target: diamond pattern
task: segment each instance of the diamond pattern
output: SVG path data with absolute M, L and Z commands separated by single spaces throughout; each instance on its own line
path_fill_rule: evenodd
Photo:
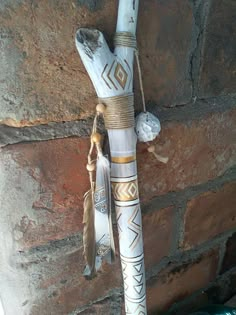
M 109 89 L 113 89 L 114 88 L 117 90 L 121 89 L 125 90 L 126 84 L 129 87 L 132 80 L 132 73 L 129 65 L 125 59 L 122 64 L 114 60 L 111 65 L 107 64 L 106 64 L 101 75 L 101 77 Z M 128 79 L 129 77 L 129 83 L 127 83 Z M 124 66 L 125 67 L 127 68 L 125 70 Z
M 117 63 L 117 65 L 115 69 L 114 76 L 122 88 L 124 89 L 127 81 L 128 75 L 125 70 L 120 63 Z
M 113 182 L 112 185 L 113 193 L 115 200 L 123 201 L 127 201 L 134 200 L 138 198 L 138 187 L 137 180 L 132 181 L 127 183 L 119 183 Z

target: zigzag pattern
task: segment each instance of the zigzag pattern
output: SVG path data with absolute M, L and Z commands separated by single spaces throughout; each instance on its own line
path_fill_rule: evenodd
M 119 183 L 113 182 L 112 185 L 113 193 L 115 200 L 122 201 L 129 201 L 133 200 L 138 199 L 138 187 L 137 180 L 134 180 L 134 181 L 123 183 Z

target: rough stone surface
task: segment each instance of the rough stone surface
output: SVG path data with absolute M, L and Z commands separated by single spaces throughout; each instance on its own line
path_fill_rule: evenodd
M 145 267 L 148 268 L 153 266 L 159 263 L 159 262 L 164 256 L 168 256 L 170 251 L 171 245 L 172 234 L 173 224 L 173 215 L 174 217 L 173 207 L 169 207 L 143 215 L 143 229 L 144 245 L 145 263 Z
M 82 120 L 69 122 L 59 123 L 51 123 L 47 124 L 28 127 L 23 127 L 17 128 L 4 125 L 0 125 L 0 147 L 2 147 L 9 144 L 13 144 L 21 142 L 40 141 L 76 136 L 77 137 L 85 137 L 91 134 L 92 121 L 90 119 L 85 121 Z
M 85 168 L 89 146 L 89 139 L 96 102 L 95 91 L 75 48 L 74 37 L 76 30 L 80 27 L 98 28 L 103 32 L 111 47 L 116 22 L 118 1 L 100 0 L 46 1 L 0 0 L 0 211 L 0 299 L 7 315 L 24 314 L 39 315 L 124 314 L 124 296 L 118 249 L 116 262 L 112 265 L 103 264 L 102 269 L 94 279 L 86 280 L 82 275 L 84 264 L 82 237 L 83 195 L 89 187 L 88 175 Z M 143 219 L 143 229 L 147 284 L 148 315 L 169 311 L 168 315 L 187 315 L 201 304 L 214 303 L 223 303 L 236 293 L 235 226 L 235 158 L 236 93 L 235 34 L 235 1 L 231 0 L 158 0 L 140 1 L 138 28 L 138 39 L 144 86 L 148 110 L 159 117 L 163 128 L 160 135 L 154 143 L 157 153 L 170 158 L 167 165 L 161 164 L 148 152 L 145 144 L 138 144 L 139 180 Z M 135 80 L 136 112 L 141 109 L 140 89 L 136 68 Z M 116 246 L 118 231 L 114 230 Z
M 187 187 L 203 183 L 223 174 L 224 172 L 235 164 L 235 130 L 236 110 L 209 115 L 199 121 L 188 121 L 184 124 L 171 122 L 163 126 L 160 136 L 155 142 L 156 152 L 161 155 L 169 157 L 169 162 L 166 164 L 160 164 L 152 154 L 147 151 L 147 146 L 142 144 L 138 144 L 138 168 L 141 200 L 145 202 L 156 196 L 164 194 L 171 191 L 177 191 Z
M 236 182 L 233 183 L 225 184 L 221 190 L 206 192 L 196 197 L 188 202 L 184 220 L 184 239 L 182 245 L 184 249 L 188 249 L 198 245 L 222 233 L 231 229 L 236 228 L 236 213 L 235 209 L 236 201 Z
M 225 275 L 226 276 L 217 279 L 213 284 L 210 284 L 207 289 L 197 291 L 182 302 L 173 305 L 168 311 L 168 315 L 188 315 L 210 304 L 223 304 L 234 307 L 236 306 L 234 298 L 230 299 L 234 294 L 235 286 L 232 286 L 231 279 L 232 275 Z M 155 311 L 154 313 L 149 315 L 156 315 Z
M 105 7 L 98 5 L 97 1 L 76 1 L 43 1 L 39 4 L 37 2 L 19 1 L 13 4 L 11 0 L 5 5 L 1 5 L 0 18 L 0 66 L 1 70 L 0 79 L 0 122 L 9 125 L 17 126 L 37 124 L 52 121 L 62 121 L 75 120 L 79 118 L 88 117 L 95 109 L 96 102 L 95 93 L 89 78 L 82 64 L 75 47 L 74 38 L 77 27 L 95 27 L 106 33 L 112 34 L 115 28 L 116 6 L 113 2 L 105 1 Z M 92 12 L 93 3 L 99 9 L 96 13 Z
M 221 273 L 225 272 L 234 267 L 236 267 L 236 233 L 234 233 L 228 240 L 226 246 L 226 250 L 222 266 Z M 236 194 L 236 189 L 234 193 Z M 236 215 L 236 210 L 235 212 L 235 217 Z M 234 206 L 236 204 L 235 202 Z M 236 228 L 236 223 L 235 226 Z
M 190 103 L 183 106 L 178 106 L 170 108 L 162 108 L 158 106 L 155 102 L 149 102 L 147 105 L 147 110 L 151 112 L 159 118 L 161 122 L 161 126 L 167 122 L 182 122 L 187 123 L 190 121 L 196 120 L 198 121 L 204 119 L 211 114 L 217 114 L 223 113 L 227 111 L 235 109 L 236 101 L 236 95 L 232 95 L 230 96 L 222 96 L 205 99 L 199 99 L 195 100 Z
M 0 122 L 12 126 L 22 126 L 31 125 L 53 121 L 66 121 L 84 118 L 89 116 L 94 112 L 96 101 L 95 91 L 85 70 L 75 48 L 74 37 L 76 30 L 80 27 L 96 28 L 103 31 L 110 44 L 115 29 L 118 1 L 59 1 L 49 1 L 43 0 L 40 5 L 36 2 L 20 1 L 5 1 L 1 4 L 0 17 L 0 69 Z M 190 46 L 192 18 L 191 6 L 187 0 L 178 0 L 175 4 L 170 1 L 163 3 L 148 1 L 141 3 L 139 19 L 139 34 L 140 52 L 147 100 L 153 100 L 164 106 L 171 106 L 176 104 L 189 102 L 191 95 L 191 85 L 188 76 L 188 50 Z M 152 22 L 146 24 L 147 19 Z
M 85 6 L 92 11 L 96 11 L 103 8 L 104 6 L 104 1 L 102 0 L 76 0 L 77 5 L 80 6 L 80 5 Z
M 60 239 L 78 232 L 82 232 L 83 200 L 83 196 L 89 186 L 86 167 L 89 142 L 87 138 L 71 138 L 69 139 L 57 140 L 17 145 L 13 145 L 2 149 L 0 157 L 1 180 L 0 181 L 0 209 L 1 233 L 4 228 L 13 236 L 14 241 L 21 248 L 42 244 L 50 240 Z
M 189 52 L 191 41 L 193 18 L 190 2 L 185 0 L 171 1 L 150 1 L 140 2 L 140 8 L 138 32 L 138 39 L 141 63 L 143 69 L 144 89 L 147 100 L 154 100 L 160 106 L 173 106 L 177 104 L 183 104 L 189 102 L 191 98 L 191 84 L 189 74 Z M 138 82 L 135 88 L 138 89 Z
M 22 314 L 43 315 L 54 314 L 65 315 L 70 314 L 80 308 L 91 303 L 91 301 L 102 300 L 109 296 L 114 294 L 115 288 L 119 288 L 121 284 L 121 274 L 118 259 L 116 264 L 112 265 L 104 265 L 100 273 L 92 280 L 86 280 L 82 275 L 84 267 L 83 250 L 81 242 L 76 244 L 78 246 L 72 246 L 69 242 L 62 245 L 57 246 L 52 243 L 48 246 L 40 247 L 24 252 L 19 253 L 15 251 L 8 259 L 9 259 L 5 266 L 8 271 L 4 271 L 3 278 L 0 270 L 1 281 L 0 285 L 3 304 L 6 314 Z M 30 289 L 27 295 L 21 294 L 15 298 L 17 301 L 16 306 L 9 303 L 7 292 L 11 290 L 11 294 L 15 295 L 20 293 L 20 285 L 23 289 L 28 287 Z M 23 272 L 27 277 L 21 279 L 21 283 L 17 282 L 14 277 L 19 275 Z M 9 261 L 13 261 L 10 265 Z
M 211 6 L 208 17 L 208 21 L 205 28 L 205 32 L 204 47 L 201 58 L 200 80 L 199 91 L 199 97 L 205 98 L 211 96 L 223 94 L 235 93 L 236 79 L 236 58 L 235 60 L 236 48 L 236 2 L 233 0 L 215 0 L 211 2 Z
M 84 265 L 78 265 L 78 260 L 82 255 L 82 250 L 78 253 L 73 253 L 60 262 L 60 258 L 50 265 L 45 263 L 42 273 L 45 281 L 40 281 L 40 287 L 44 294 L 44 299 L 40 298 L 36 304 L 32 309 L 32 315 L 65 314 L 69 314 L 73 312 L 77 309 L 96 300 L 101 300 L 113 294 L 116 288 L 120 289 L 121 283 L 121 272 L 119 269 L 119 264 L 113 265 L 108 265 L 104 266 L 102 271 L 92 280 L 86 280 L 82 275 Z M 48 276 L 45 270 L 49 271 Z
M 165 311 L 172 305 L 182 300 L 196 291 L 207 286 L 209 282 L 213 281 L 215 279 L 217 270 L 218 262 L 218 250 L 212 250 L 198 259 L 194 262 L 190 263 L 182 264 L 182 266 L 171 266 L 164 270 L 159 273 L 156 278 L 148 281 L 147 294 L 147 298 L 148 308 L 150 313 L 156 311 Z
M 85 120 L 72 121 L 68 122 L 57 122 L 46 124 L 27 127 L 13 127 L 0 124 L 0 146 L 22 142 L 46 140 L 76 136 L 90 136 L 93 122 L 93 119 L 90 118 Z M 148 103 L 148 109 L 155 115 L 160 118 L 163 126 L 168 121 L 185 122 L 188 120 L 200 120 L 205 118 L 205 116 L 214 113 L 221 113 L 227 110 L 233 109 L 235 107 L 236 99 L 234 96 L 228 97 L 222 96 L 217 98 L 213 98 L 206 100 L 198 100 L 194 103 L 189 104 L 185 106 L 169 108 L 169 109 L 158 107 L 155 103 L 151 102 Z M 104 127 L 101 120 L 99 127 L 101 132 L 104 132 Z
M 112 315 L 120 315 L 121 313 L 121 299 L 119 296 L 116 296 L 105 299 L 103 302 L 95 303 L 95 304 L 78 312 L 76 312 L 76 315 L 90 315 L 94 314 L 99 315 L 103 315 L 107 314 Z

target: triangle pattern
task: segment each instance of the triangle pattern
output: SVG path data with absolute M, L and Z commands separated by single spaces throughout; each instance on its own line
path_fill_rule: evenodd
M 140 294 L 143 288 L 143 284 L 135 286 L 134 287 L 135 291 L 139 294 Z
M 133 277 L 138 283 L 142 283 L 141 282 L 143 278 L 143 274 L 138 274 L 140 275 L 134 275 Z
M 139 309 L 141 309 L 141 308 L 145 310 L 145 306 L 143 304 L 139 304 L 135 310 L 134 309 L 134 313 L 138 311 L 139 311 L 138 315 L 140 315 L 144 314 L 145 315 L 145 312 Z
M 141 272 L 142 267 L 142 263 L 138 263 L 140 264 L 134 265 L 135 270 L 139 273 Z

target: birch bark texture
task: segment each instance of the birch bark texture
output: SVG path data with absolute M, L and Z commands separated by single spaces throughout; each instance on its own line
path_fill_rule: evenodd
M 147 315 L 146 304 L 146 292 L 142 229 L 142 222 L 138 188 L 136 156 L 136 149 L 137 137 L 134 130 L 134 126 L 127 128 L 122 128 L 108 129 L 108 134 L 110 146 L 111 160 L 111 183 L 116 210 L 116 214 L 119 233 L 119 239 L 120 255 L 123 277 L 126 314 L 141 315 Z M 116 46 L 113 54 L 110 50 L 102 33 L 97 30 L 84 29 L 77 30 L 76 37 L 76 46 L 80 56 L 93 84 L 99 99 L 103 99 L 121 96 L 129 95 L 133 93 L 133 74 L 134 52 L 135 48 L 123 45 Z M 125 32 L 135 36 L 137 23 L 139 0 L 120 0 L 119 3 L 116 33 Z M 105 105 L 109 106 L 109 102 Z

